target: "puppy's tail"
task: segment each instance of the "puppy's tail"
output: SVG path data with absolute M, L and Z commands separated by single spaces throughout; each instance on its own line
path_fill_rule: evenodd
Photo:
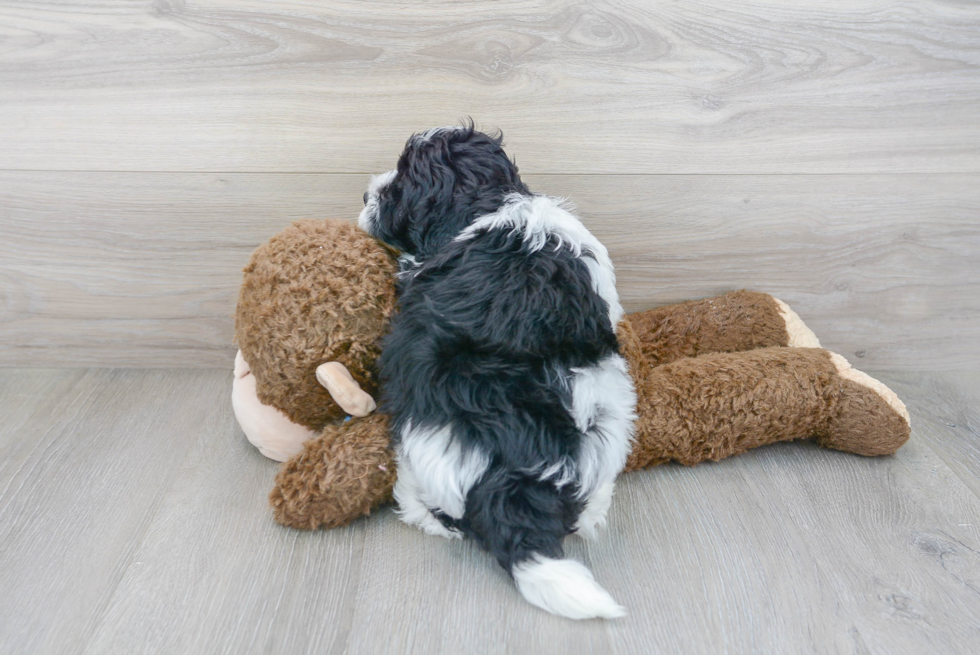
M 535 554 L 529 559 L 514 565 L 511 571 L 519 591 L 528 602 L 551 613 L 573 619 L 604 618 L 608 619 L 622 617 L 627 613 L 595 580 L 591 572 L 580 562 L 568 559 L 554 559 Z
M 569 484 L 559 490 L 552 482 L 518 474 L 499 471 L 485 477 L 473 487 L 467 497 L 466 509 L 460 527 L 492 554 L 513 577 L 520 592 L 528 602 L 551 613 L 572 619 L 615 618 L 625 615 L 625 611 L 595 580 L 591 572 L 580 562 L 563 558 L 561 543 L 563 537 L 572 532 L 581 510 L 581 502 L 574 499 Z

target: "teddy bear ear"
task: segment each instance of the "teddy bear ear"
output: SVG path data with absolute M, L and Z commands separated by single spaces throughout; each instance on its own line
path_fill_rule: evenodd
M 323 385 L 334 400 L 341 408 L 351 416 L 362 417 L 369 415 L 376 409 L 376 403 L 372 396 L 364 391 L 343 364 L 334 360 L 320 365 L 316 370 L 317 380 Z

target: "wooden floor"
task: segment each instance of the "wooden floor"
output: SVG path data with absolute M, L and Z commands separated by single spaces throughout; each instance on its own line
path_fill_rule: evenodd
M 980 3 L 949 0 L 503 0 L 492 2 L 369 0 L 5 0 L 0 3 L 0 368 L 0 450 L 0 653 L 331 653 L 979 653 L 980 628 Z M 242 268 L 252 250 L 297 217 L 356 217 L 369 174 L 390 169 L 409 134 L 466 117 L 502 130 L 530 188 L 575 201 L 586 224 L 610 249 L 627 311 L 749 287 L 788 300 L 829 348 L 880 374 L 911 407 L 913 440 L 894 457 L 871 460 L 789 443 L 694 469 L 667 466 L 622 479 L 608 528 L 594 544 L 568 539 L 568 550 L 587 563 L 630 615 L 612 623 L 562 621 L 526 605 L 501 570 L 469 543 L 447 543 L 404 527 L 388 509 L 344 529 L 306 534 L 274 524 L 265 500 L 278 466 L 251 449 L 234 422 L 230 403 L 233 315 Z
M 388 508 L 343 529 L 313 532 L 285 529 L 272 522 L 266 499 L 277 465 L 259 455 L 238 431 L 229 404 L 230 370 L 0 369 L 0 653 L 668 653 L 980 653 L 980 373 L 879 373 L 909 404 L 914 426 L 912 440 L 894 458 L 866 459 L 796 443 L 768 447 L 726 461 L 690 468 L 667 466 L 622 477 L 606 531 L 592 544 L 570 537 L 565 544 L 630 612 L 616 622 L 572 622 L 550 616 L 524 603 L 502 570 L 470 543 L 444 541 L 399 523 Z

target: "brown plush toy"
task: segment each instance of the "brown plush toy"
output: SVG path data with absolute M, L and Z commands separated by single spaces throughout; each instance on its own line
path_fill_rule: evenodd
M 373 412 L 377 383 L 375 363 L 395 302 L 395 253 L 346 221 L 299 221 L 256 250 L 246 269 L 236 317 L 236 337 L 241 349 L 236 362 L 233 405 L 246 436 L 265 454 L 284 463 L 270 497 L 276 520 L 284 525 L 305 529 L 340 526 L 391 499 L 395 476 L 394 454 L 389 447 L 386 416 Z M 909 418 L 903 403 L 885 385 L 854 369 L 841 356 L 819 348 L 816 337 L 787 305 L 765 294 L 743 291 L 627 315 L 617 327 L 621 350 L 628 363 L 638 396 L 634 444 L 626 470 L 637 470 L 674 460 L 686 465 L 724 458 L 764 444 L 813 437 L 822 446 L 867 456 L 892 454 L 910 437 Z

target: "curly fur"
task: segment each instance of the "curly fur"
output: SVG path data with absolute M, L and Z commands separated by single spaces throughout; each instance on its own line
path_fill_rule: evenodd
M 908 422 L 876 391 L 842 377 L 832 360 L 832 353 L 823 349 L 771 347 L 736 353 L 710 353 L 694 358 L 685 358 L 647 370 L 644 376 L 635 376 L 638 396 L 636 442 L 627 462 L 627 470 L 641 469 L 672 461 L 691 466 L 707 460 L 718 460 L 770 443 L 815 437 L 820 445 L 867 456 L 891 454 L 907 441 L 910 432 Z
M 371 182 L 359 225 L 414 258 L 414 268 L 400 280 L 398 307 L 379 363 L 384 386 L 381 407 L 392 415 L 392 438 L 401 475 L 394 489 L 403 520 L 431 532 L 463 535 L 476 541 L 514 576 L 523 595 L 534 604 L 568 617 L 619 616 L 622 611 L 582 567 L 553 563 L 563 558 L 562 539 L 576 529 L 580 516 L 600 487 L 613 484 L 629 451 L 634 398 L 631 381 L 617 350 L 615 326 L 621 315 L 612 263 L 605 248 L 559 200 L 530 193 L 503 149 L 500 136 L 480 133 L 472 125 L 433 130 L 409 139 L 394 173 Z
M 290 460 L 280 469 L 270 499 L 276 521 L 289 527 L 310 529 L 342 525 L 357 517 L 369 514 L 373 507 L 391 500 L 396 474 L 395 460 L 388 436 L 388 416 L 376 414 L 368 417 L 326 427 L 319 438 L 306 442 L 303 452 Z
M 258 248 L 245 268 L 236 314 L 236 340 L 256 379 L 259 400 L 282 411 L 295 422 L 317 431 L 346 415 L 316 379 L 315 368 L 326 361 L 342 362 L 365 391 L 375 396 L 378 390 L 376 364 L 395 304 L 394 277 L 398 269 L 395 254 L 349 222 L 333 220 L 299 220 Z
M 789 335 L 777 301 L 769 294 L 740 290 L 719 297 L 684 302 L 632 314 L 628 318 L 629 326 L 635 333 L 646 366 L 653 367 L 685 357 L 695 357 L 704 353 L 739 352 L 759 348 L 789 345 Z

